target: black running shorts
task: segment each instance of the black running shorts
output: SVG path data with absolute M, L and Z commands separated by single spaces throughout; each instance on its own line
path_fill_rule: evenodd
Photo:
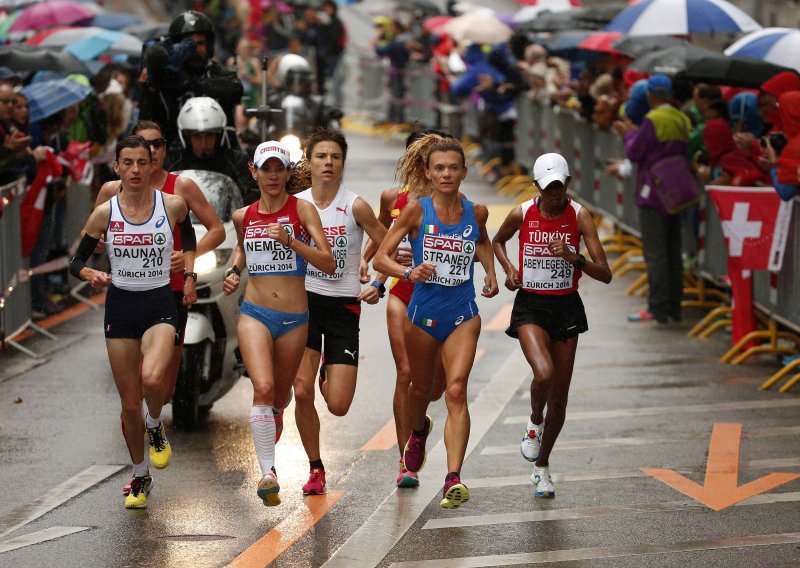
M 158 324 L 165 323 L 177 328 L 179 324 L 174 295 L 169 285 L 146 291 L 130 291 L 117 288 L 113 284 L 109 286 L 105 304 L 104 330 L 106 339 L 120 338 L 133 339 L 140 339 L 148 329 Z
M 189 308 L 183 304 L 184 295 L 182 291 L 178 292 L 173 290 L 174 299 L 177 313 L 178 325 L 176 333 L 175 344 L 176 346 L 180 346 L 183 344 L 186 327 L 188 319 L 188 314 Z
M 307 348 L 323 353 L 323 335 L 324 337 L 324 355 L 326 364 L 344 364 L 358 366 L 359 326 L 361 307 L 360 303 L 355 297 L 329 297 L 308 291 L 309 325 L 308 329 Z
M 567 295 L 545 295 L 519 290 L 515 298 L 509 327 L 505 333 L 511 337 L 518 338 L 518 328 L 529 323 L 540 327 L 547 331 L 552 341 L 564 341 L 587 331 L 588 327 L 584 306 L 578 292 Z

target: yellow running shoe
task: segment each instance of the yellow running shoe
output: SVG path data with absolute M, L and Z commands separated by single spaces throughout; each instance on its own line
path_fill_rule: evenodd
M 460 477 L 457 473 L 449 473 L 446 478 L 443 493 L 443 498 L 439 504 L 444 508 L 453 509 L 458 507 L 469 500 L 470 494 L 468 488 L 461 482 Z
M 171 458 L 171 447 L 165 436 L 163 423 L 162 421 L 159 425 L 153 428 L 147 428 L 147 433 L 149 437 L 149 442 L 150 446 L 149 451 L 150 462 L 155 468 L 160 469 L 166 468 L 170 464 Z
M 152 479 L 150 475 L 146 475 L 147 476 L 134 477 L 130 484 L 130 491 L 125 499 L 125 509 L 142 509 L 147 507 L 147 493 L 152 483 Z
M 257 496 L 261 498 L 265 506 L 278 506 L 281 502 L 279 494 L 280 488 L 275 471 L 268 473 L 262 477 L 258 484 Z

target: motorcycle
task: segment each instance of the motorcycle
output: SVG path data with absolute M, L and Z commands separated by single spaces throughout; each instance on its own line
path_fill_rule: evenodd
M 193 429 L 214 403 L 227 393 L 245 372 L 237 355 L 236 327 L 247 275 L 243 273 L 240 293 L 227 296 L 222 292 L 223 272 L 229 265 L 238 238 L 232 220 L 232 213 L 243 206 L 240 190 L 229 176 L 214 172 L 201 170 L 183 170 L 175 173 L 195 181 L 222 221 L 225 229 L 225 240 L 217 249 L 199 256 L 195 261 L 194 270 L 197 274 L 197 301 L 190 309 L 185 333 L 183 351 L 173 401 L 173 417 L 178 428 Z M 192 213 L 192 219 L 198 242 L 205 234 L 205 228 Z

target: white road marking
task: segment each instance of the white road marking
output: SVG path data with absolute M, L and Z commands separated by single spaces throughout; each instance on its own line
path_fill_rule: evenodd
M 590 481 L 616 479 L 651 477 L 639 469 L 622 469 L 618 470 L 589 470 L 561 473 L 551 473 L 554 482 L 561 482 Z M 469 478 L 469 489 L 513 486 L 518 485 L 531 485 L 530 475 L 478 478 Z M 775 459 L 759 460 L 740 463 L 740 469 L 774 469 L 800 466 L 800 458 L 779 458 Z M 657 466 L 670 469 L 682 474 L 691 474 L 705 471 L 705 467 L 671 466 Z
M 615 558 L 646 555 L 748 547 L 800 543 L 800 533 L 785 533 L 747 536 L 657 544 L 587 548 L 485 556 L 416 561 L 393 563 L 390 568 L 474 568 L 528 564 L 539 564 L 570 561 L 592 560 L 604 558 Z
M 48 528 L 40 531 L 16 537 L 0 542 L 0 554 L 21 548 L 63 537 L 90 529 L 92 527 L 57 527 Z
M 94 465 L 48 491 L 40 497 L 9 512 L 0 519 L 0 538 L 35 520 L 69 500 L 85 491 L 126 467 L 122 465 Z
M 420 487 L 413 491 L 393 491 L 366 521 L 323 566 L 327 568 L 373 567 L 378 565 L 440 492 L 446 470 L 446 454 L 442 440 L 427 455 L 426 467 L 420 472 Z M 530 382 L 530 369 L 520 350 L 515 350 L 470 405 L 471 433 L 466 455 L 469 456 L 523 383 Z M 443 425 L 435 423 L 434 438 L 441 438 Z
M 668 415 L 692 413 L 720 412 L 738 410 L 753 410 L 796 407 L 800 406 L 800 399 L 775 399 L 771 400 L 759 400 L 730 402 L 707 404 L 653 407 L 592 411 L 567 411 L 567 421 L 610 419 L 626 417 Z M 529 416 L 514 416 L 505 418 L 503 424 L 513 424 L 527 424 Z M 528 390 L 520 397 L 525 398 L 531 397 Z
M 422 529 L 439 529 L 507 524 L 554 521 L 593 518 L 638 513 L 656 513 L 680 511 L 688 509 L 707 509 L 706 505 L 693 500 L 674 501 L 653 503 L 638 503 L 630 504 L 567 509 L 556 509 L 485 515 L 480 515 L 430 519 Z M 754 496 L 733 506 L 743 506 L 766 505 L 784 502 L 800 502 L 800 492 L 784 492 L 782 493 L 769 493 Z
M 675 443 L 708 439 L 708 434 L 704 432 L 700 435 L 682 434 L 676 434 L 664 437 L 636 437 L 614 438 L 602 438 L 578 440 L 566 440 L 557 442 L 557 449 L 562 450 L 570 450 L 622 446 L 636 446 Z M 745 432 L 744 438 L 756 438 L 790 436 L 800 434 L 800 425 L 790 427 L 758 428 Z M 511 445 L 487 446 L 481 451 L 481 455 L 496 455 L 519 454 L 519 443 Z

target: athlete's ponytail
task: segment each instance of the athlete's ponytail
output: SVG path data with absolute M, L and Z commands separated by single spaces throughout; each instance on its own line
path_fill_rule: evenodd
M 308 162 L 304 155 L 299 161 L 291 165 L 289 175 L 286 184 L 286 189 L 287 193 L 292 194 L 298 193 L 310 187 L 311 185 L 311 174 Z

